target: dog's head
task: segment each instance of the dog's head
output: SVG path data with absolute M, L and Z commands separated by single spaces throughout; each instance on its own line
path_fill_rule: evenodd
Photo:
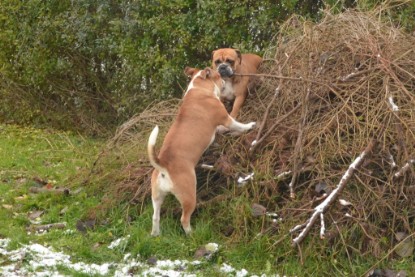
M 206 84 L 208 85 L 213 83 L 214 85 L 214 91 L 215 95 L 219 97 L 219 95 L 223 88 L 224 84 L 224 82 L 220 74 L 216 71 L 208 67 L 202 70 L 196 68 L 186 67 L 184 71 L 187 76 L 191 78 L 191 81 L 188 87 L 187 91 L 188 91 L 192 88 L 199 85 L 203 86 L 205 81 L 210 81 Z
M 222 48 L 212 52 L 212 67 L 218 71 L 223 78 L 229 78 L 233 76 L 235 72 L 237 72 L 242 60 L 241 54 L 239 50 L 230 48 Z

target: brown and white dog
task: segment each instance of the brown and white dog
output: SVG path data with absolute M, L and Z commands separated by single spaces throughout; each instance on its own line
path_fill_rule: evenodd
M 200 70 L 193 68 L 185 68 L 185 74 L 193 76 L 184 96 L 176 118 L 165 138 L 158 157 L 155 153 L 155 146 L 159 130 L 158 125 L 154 128 L 149 138 L 147 149 L 150 162 L 155 169 L 152 174 L 151 182 L 153 210 L 153 223 L 151 235 L 156 236 L 160 234 L 160 209 L 166 194 L 173 193 L 181 204 L 182 209 L 181 224 L 187 235 L 191 232 L 190 218 L 196 206 L 196 182 L 195 167 L 204 151 L 214 141 L 217 126 L 222 125 L 236 132 L 241 133 L 254 128 L 255 122 L 244 124 L 236 121 L 228 114 L 223 104 L 219 99 L 220 93 L 223 88 L 224 83 L 219 73 L 211 68 Z
M 234 74 L 255 74 L 262 60 L 260 56 L 253 54 L 241 54 L 240 50 L 229 48 L 222 48 L 212 52 L 212 67 L 217 70 L 225 81 L 225 85 L 221 95 L 221 99 L 224 103 L 225 100 L 230 101 L 234 101 L 230 115 L 234 118 L 236 118 L 248 94 L 248 92 L 254 85 L 254 78 L 247 76 L 237 76 Z

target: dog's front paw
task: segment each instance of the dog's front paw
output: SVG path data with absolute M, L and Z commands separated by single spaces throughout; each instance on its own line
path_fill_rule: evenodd
M 224 133 L 229 131 L 229 129 L 221 125 L 219 126 L 217 126 L 216 131 L 218 134 L 224 134 Z
M 251 122 L 246 125 L 249 125 L 249 129 L 247 130 L 251 130 L 255 128 L 257 124 L 255 123 L 257 122 Z

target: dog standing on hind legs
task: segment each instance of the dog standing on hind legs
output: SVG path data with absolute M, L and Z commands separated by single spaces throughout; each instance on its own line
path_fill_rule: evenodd
M 155 169 L 152 174 L 151 181 L 153 212 L 151 236 L 158 236 L 160 232 L 160 209 L 166 195 L 171 192 L 178 200 L 182 206 L 181 224 L 186 234 L 191 233 L 190 218 L 196 207 L 196 180 L 195 167 L 204 151 L 214 140 L 217 126 L 223 125 L 236 133 L 240 133 L 250 130 L 256 126 L 255 121 L 245 124 L 238 122 L 229 115 L 219 99 L 224 82 L 218 72 L 208 67 L 203 70 L 187 67 L 184 72 L 192 77 L 175 120 L 168 132 L 158 155 L 155 154 L 155 146 L 159 130 L 158 125 L 154 128 L 149 138 L 147 149 L 150 162 Z

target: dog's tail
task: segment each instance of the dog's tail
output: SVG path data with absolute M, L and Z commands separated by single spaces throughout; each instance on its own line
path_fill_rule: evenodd
M 160 165 L 159 160 L 155 153 L 155 146 L 157 139 L 159 131 L 159 127 L 156 125 L 152 131 L 149 138 L 148 142 L 147 149 L 148 154 L 151 165 L 157 170 L 161 172 L 163 172 L 166 170 Z

